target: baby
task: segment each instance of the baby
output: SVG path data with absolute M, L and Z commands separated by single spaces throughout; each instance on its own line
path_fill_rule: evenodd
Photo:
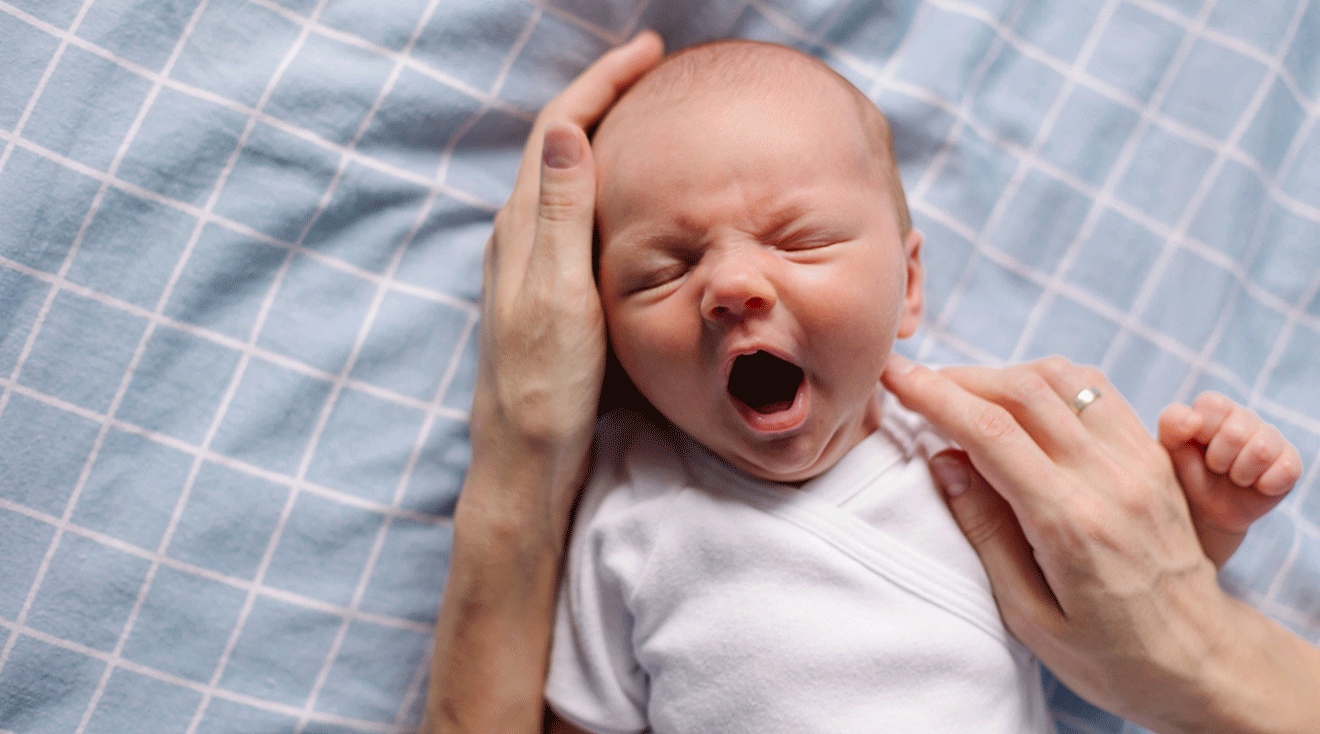
M 593 137 L 598 173 L 599 288 L 614 354 L 636 387 L 665 420 L 616 411 L 601 420 L 593 474 L 577 509 L 559 605 L 546 693 L 559 731 L 642 732 L 1052 731 L 1035 659 L 1004 630 L 981 564 L 935 492 L 926 459 L 949 445 L 878 387 L 893 342 L 916 331 L 922 308 L 921 235 L 911 226 L 884 118 L 868 98 L 818 60 L 783 47 L 736 40 L 700 46 L 673 55 L 631 88 L 602 121 Z M 1167 415 L 1166 447 L 1221 445 L 1194 480 L 1213 484 L 1248 451 L 1219 436 L 1223 427 L 1264 429 L 1257 417 L 1235 406 L 1203 401 Z M 1265 467 L 1248 458 L 1233 480 L 1293 483 L 1277 468 L 1283 438 L 1274 433 Z

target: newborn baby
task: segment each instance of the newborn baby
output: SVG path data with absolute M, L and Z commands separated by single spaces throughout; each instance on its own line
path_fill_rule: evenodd
M 599 289 L 613 353 L 658 416 L 614 412 L 600 421 L 593 473 L 577 509 L 559 602 L 546 696 L 554 714 L 552 730 L 606 732 L 849 732 L 874 731 L 1052 732 L 1036 660 L 1003 629 L 984 570 L 936 492 L 926 459 L 949 446 L 919 418 L 885 396 L 878 381 L 895 340 L 914 333 L 922 310 L 921 236 L 911 225 L 885 119 L 868 98 L 822 62 L 788 48 L 746 41 L 726 41 L 687 49 L 666 59 L 624 95 L 597 128 L 593 144 L 598 172 Z

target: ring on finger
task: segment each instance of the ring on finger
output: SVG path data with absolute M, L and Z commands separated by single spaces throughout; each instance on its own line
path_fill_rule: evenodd
M 1070 404 L 1075 414 L 1080 415 L 1084 409 L 1100 398 L 1101 394 L 1097 388 L 1093 387 L 1086 387 L 1079 392 L 1072 400 Z

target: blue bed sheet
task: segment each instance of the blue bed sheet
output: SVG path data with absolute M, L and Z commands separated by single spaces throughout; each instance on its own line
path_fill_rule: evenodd
M 1103 366 L 1149 426 L 1163 405 L 1217 389 L 1263 413 L 1299 447 L 1308 469 L 1284 505 L 1261 521 L 1222 578 L 1232 590 L 1316 643 L 1320 634 L 1320 2 L 1175 0 L 0 0 L 0 417 L 0 732 L 407 732 L 419 724 L 431 629 L 445 576 L 453 508 L 467 461 L 482 249 L 535 111 L 592 59 L 644 26 L 660 30 L 671 48 L 729 35 L 787 43 L 822 56 L 890 114 L 913 218 L 926 235 L 927 305 L 924 328 L 901 349 L 928 362 L 1005 364 L 1055 353 Z M 1061 732 L 1109 733 L 1135 729 L 1048 682 Z

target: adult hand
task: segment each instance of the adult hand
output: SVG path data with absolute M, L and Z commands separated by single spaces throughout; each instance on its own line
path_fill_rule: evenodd
M 556 588 L 571 506 L 584 480 L 606 352 L 604 321 L 594 283 L 591 251 L 595 189 L 594 163 L 584 129 L 601 117 L 617 97 L 660 58 L 663 45 L 654 33 L 646 32 L 596 61 L 537 115 L 511 197 L 497 215 L 486 255 L 478 372 L 470 420 L 472 458 L 455 515 L 449 571 L 438 621 L 424 732 L 499 732 L 537 734 L 542 731 L 543 695 Z
M 920 413 L 966 449 L 966 456 L 945 455 L 931 463 L 957 521 L 982 558 L 1006 626 L 1071 689 L 1102 708 L 1160 732 L 1302 732 L 1316 717 L 1315 686 L 1320 685 L 1320 652 L 1225 593 L 1217 584 L 1214 566 L 1202 551 L 1168 456 L 1100 372 L 1056 358 L 1003 370 L 969 367 L 932 371 L 895 357 L 883 377 L 885 385 L 908 407 Z M 1069 403 L 1085 387 L 1096 387 L 1103 396 L 1077 415 Z
M 647 31 L 599 59 L 541 111 L 528 138 L 512 195 L 496 216 L 485 259 L 479 365 L 470 422 L 473 439 L 473 463 L 480 472 L 490 463 L 506 468 L 535 455 L 554 465 L 553 480 L 539 498 L 503 497 L 518 502 L 510 511 L 522 513 L 528 498 L 550 501 L 536 511 L 553 521 L 551 535 L 562 537 L 572 502 L 584 476 L 586 458 L 594 426 L 606 355 L 604 319 L 593 276 L 591 248 L 596 184 L 594 162 L 584 129 L 595 123 L 622 92 L 659 59 L 663 47 L 657 34 Z

